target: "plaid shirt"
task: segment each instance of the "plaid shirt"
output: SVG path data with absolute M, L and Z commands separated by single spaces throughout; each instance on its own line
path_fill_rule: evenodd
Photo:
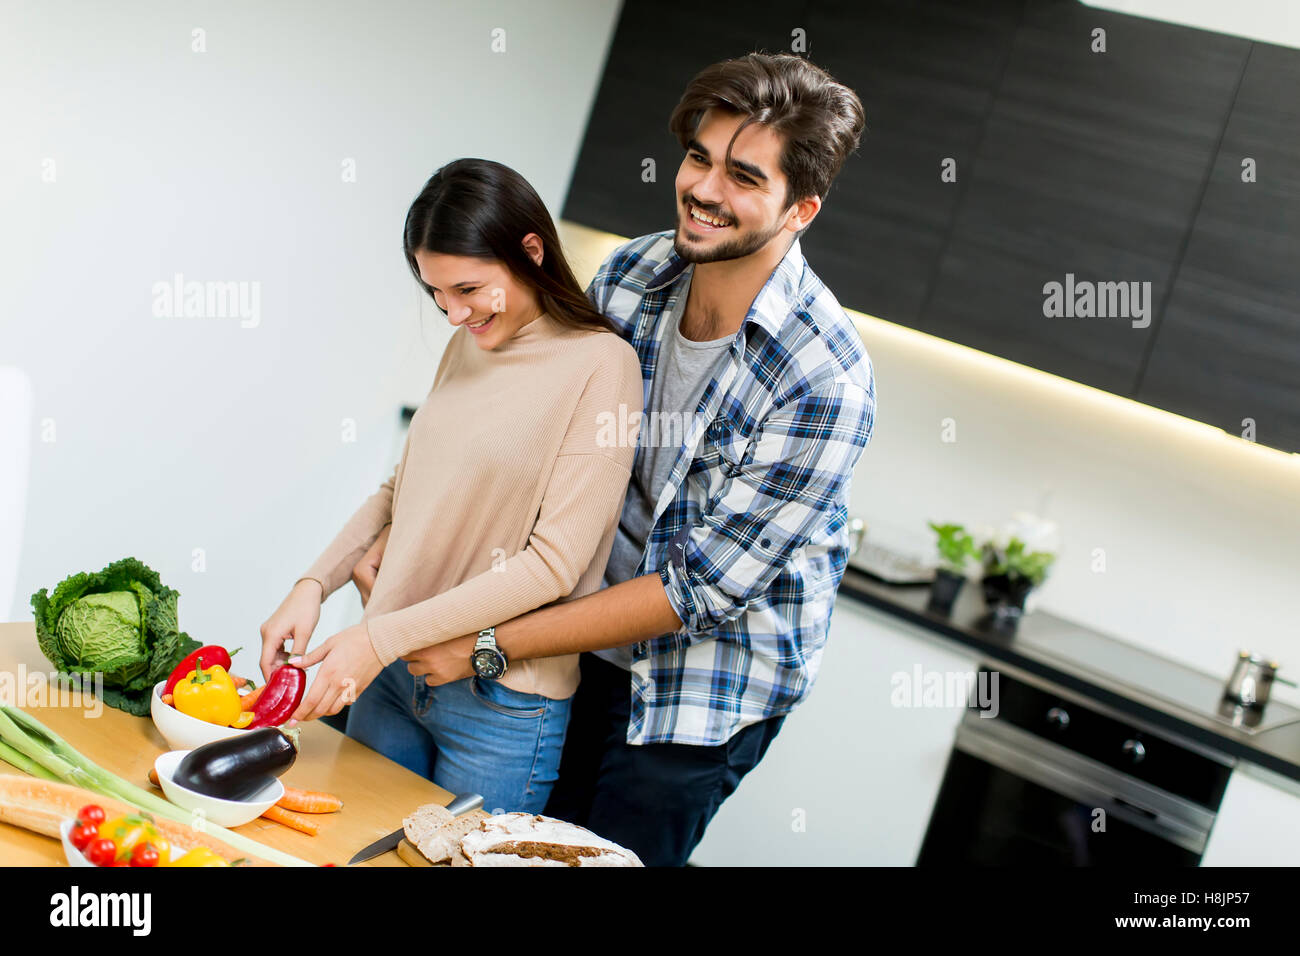
M 683 627 L 634 646 L 628 743 L 722 744 L 745 726 L 791 710 L 810 693 L 826 642 L 834 601 L 848 557 L 847 505 L 853 469 L 871 437 L 875 406 L 874 370 L 854 325 L 804 260 L 797 239 L 759 292 L 729 348 L 728 361 L 706 386 L 696 416 L 687 418 L 684 444 L 654 510 L 653 526 L 635 576 L 657 572 Z M 610 253 L 587 290 L 588 297 L 639 353 L 647 413 L 661 339 L 659 328 L 686 287 L 683 275 L 688 263 L 675 254 L 671 230 L 634 239 Z M 644 419 L 637 454 L 639 463 L 647 431 Z

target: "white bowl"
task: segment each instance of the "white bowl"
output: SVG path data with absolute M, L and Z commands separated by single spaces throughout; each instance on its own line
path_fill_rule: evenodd
M 171 705 L 163 702 L 161 697 L 166 681 L 161 681 L 154 687 L 151 697 L 151 715 L 155 725 L 170 747 L 175 750 L 189 750 L 214 741 L 242 735 L 246 730 L 222 726 L 187 715 Z
M 81 851 L 77 849 L 70 839 L 71 831 L 76 823 L 76 819 L 64 819 L 60 824 L 60 832 L 64 849 L 69 865 L 73 867 L 94 867 L 95 865 L 90 862 Z M 178 855 L 176 850 L 172 849 L 169 853 L 168 860 L 174 860 Z
M 72 817 L 60 822 L 60 833 L 63 846 L 69 866 L 74 867 L 90 867 L 94 866 L 71 841 L 70 836 L 71 831 L 76 822 Z
M 256 819 L 285 796 L 285 788 L 280 780 L 276 779 L 246 800 L 234 801 L 208 796 L 183 787 L 174 781 L 174 774 L 181 761 L 191 751 L 187 750 L 175 750 L 161 754 L 156 760 L 154 765 L 164 793 L 168 800 L 191 813 L 202 812 L 206 822 L 228 828 L 235 827 Z

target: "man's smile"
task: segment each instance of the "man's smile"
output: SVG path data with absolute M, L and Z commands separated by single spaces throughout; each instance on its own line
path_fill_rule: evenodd
M 701 232 L 712 232 L 731 227 L 731 220 L 704 213 L 692 203 L 687 203 L 689 221 Z

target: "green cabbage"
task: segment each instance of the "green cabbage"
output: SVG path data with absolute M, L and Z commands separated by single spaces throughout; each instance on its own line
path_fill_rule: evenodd
M 51 596 L 43 588 L 32 597 L 38 642 L 44 655 L 59 671 L 72 675 L 103 674 L 103 703 L 139 716 L 149 713 L 149 694 L 154 684 L 166 678 L 184 657 L 201 645 L 177 628 L 177 592 L 164 586 L 156 573 L 134 558 L 124 558 L 95 573 L 76 573 L 57 585 Z

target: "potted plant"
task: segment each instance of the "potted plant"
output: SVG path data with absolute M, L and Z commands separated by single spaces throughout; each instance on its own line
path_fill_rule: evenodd
M 1056 556 L 1053 552 L 1040 550 L 1029 551 L 1024 541 L 1013 534 L 1004 544 L 996 540 L 985 542 L 982 549 L 984 568 L 982 581 L 985 600 L 992 613 L 995 626 L 1015 626 L 1024 613 L 1025 601 L 1031 590 L 1043 582 Z
M 944 614 L 949 614 L 966 579 L 966 569 L 969 559 L 978 557 L 980 553 L 971 534 L 967 532 L 962 524 L 952 523 L 941 525 L 928 521 L 929 526 L 937 536 L 936 545 L 940 560 L 931 589 L 929 604 L 932 609 Z

